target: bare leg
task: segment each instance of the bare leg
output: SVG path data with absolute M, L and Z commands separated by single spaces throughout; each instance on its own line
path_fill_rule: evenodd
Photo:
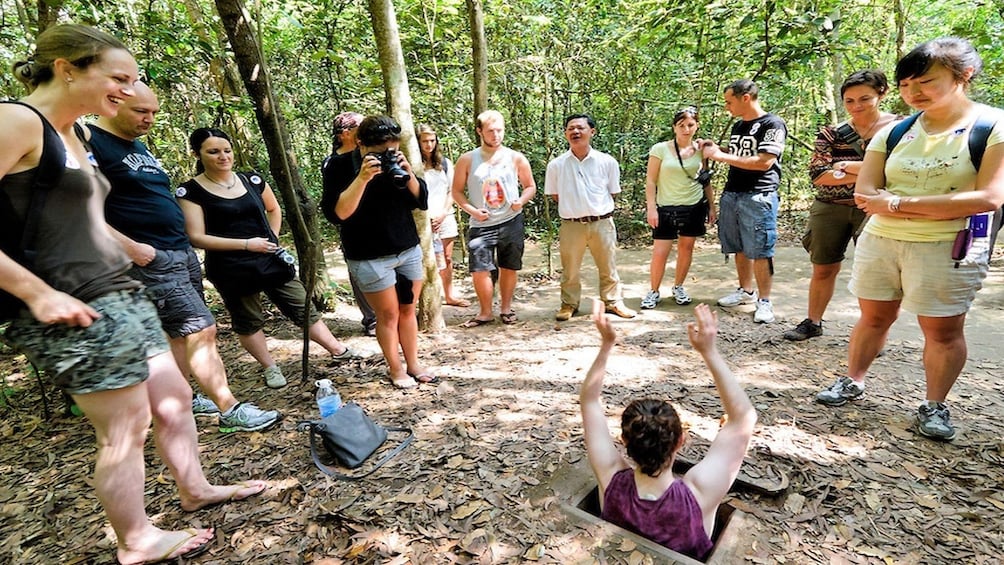
M 918 321 L 925 338 L 923 359 L 926 378 L 926 399 L 943 403 L 962 370 L 967 360 L 967 345 L 964 332 L 966 313 L 957 316 L 941 318 L 918 316 Z
M 476 318 L 482 320 L 489 320 L 493 319 L 493 304 L 494 286 L 492 282 L 490 271 L 479 271 L 472 273 L 472 277 L 473 283 L 479 304 L 479 312 Z
M 673 247 L 673 240 L 653 240 L 653 244 L 652 257 L 650 265 L 650 289 L 658 292 L 663 280 L 667 262 Z
M 735 262 L 739 286 L 750 292 L 754 291 L 753 281 L 753 261 L 749 259 L 742 253 L 736 253 L 734 258 Z
M 407 372 L 411 375 L 419 375 L 425 372 L 425 368 L 421 366 L 418 355 L 418 328 L 416 310 L 416 303 L 407 304 L 399 304 L 398 336 L 407 367 Z M 423 280 L 413 281 L 413 296 L 420 296 Z
M 500 311 L 504 313 L 511 311 L 517 280 L 517 271 L 509 269 L 499 268 L 499 275 Z
M 334 355 L 339 355 L 345 352 L 347 347 L 334 336 L 326 325 L 323 320 L 319 320 L 309 327 L 308 332 L 309 337 L 313 342 L 317 343 L 330 353 Z
M 380 346 L 388 366 L 389 375 L 392 381 L 408 380 L 408 376 L 401 362 L 399 355 L 400 339 L 399 332 L 400 314 L 401 310 L 395 286 L 380 291 L 366 294 L 367 301 L 375 309 L 377 320 L 377 340 Z
M 772 288 L 772 281 L 773 277 L 770 266 L 772 259 L 764 258 L 752 260 L 753 269 L 759 297 L 760 299 L 769 300 Z
M 878 353 L 884 345 L 887 338 L 889 329 L 898 317 L 900 301 L 879 301 L 859 299 L 859 306 L 862 313 L 851 334 L 848 356 L 848 376 L 857 383 L 863 382 L 868 369 Z
M 98 449 L 94 475 L 95 492 L 117 536 L 117 557 L 120 563 L 131 564 L 160 558 L 180 543 L 179 554 L 191 550 L 212 538 L 212 529 L 197 530 L 195 535 L 182 531 L 165 531 L 153 526 L 146 515 L 143 495 L 145 468 L 143 456 L 143 446 L 151 418 L 146 382 L 126 388 L 73 396 L 74 400 L 87 416 L 95 430 Z M 173 367 L 184 388 L 188 389 L 188 413 L 191 420 L 191 393 L 170 357 L 163 353 L 164 360 Z
M 178 363 L 183 375 L 192 375 L 198 383 L 203 392 L 224 412 L 230 409 L 238 402 L 230 389 L 225 368 L 219 353 L 216 341 L 216 324 L 182 338 L 171 338 L 172 351 L 177 361 L 179 348 L 184 352 L 181 358 L 186 360 L 184 364 Z
M 675 286 L 682 286 L 685 282 L 691 266 L 696 239 L 695 237 L 685 236 L 679 238 L 678 250 L 674 280 Z
M 834 293 L 836 279 L 841 269 L 841 262 L 831 264 L 813 264 L 809 290 L 808 305 L 808 318 L 814 323 L 819 324 L 822 320 L 826 309 Z
M 449 305 L 465 306 L 469 306 L 468 302 L 454 295 L 453 280 L 453 249 L 456 238 L 446 238 L 441 240 L 443 245 L 444 252 L 445 268 L 439 271 L 444 291 L 445 302 Z
M 262 367 L 267 368 L 276 364 L 269 351 L 267 345 L 265 335 L 261 329 L 253 334 L 247 335 L 239 335 L 239 340 L 244 349 L 256 359 Z

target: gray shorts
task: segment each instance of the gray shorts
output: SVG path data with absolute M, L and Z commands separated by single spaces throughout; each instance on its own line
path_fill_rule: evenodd
M 111 292 L 88 303 L 102 315 L 87 328 L 69 326 L 62 324 L 41 324 L 26 311 L 8 327 L 5 337 L 33 363 L 48 375 L 58 387 L 71 394 L 77 395 L 125 388 L 145 381 L 149 376 L 147 359 L 169 350 L 156 310 L 141 290 Z
M 347 267 L 356 279 L 361 290 L 365 293 L 376 293 L 396 285 L 398 275 L 411 281 L 424 280 L 423 256 L 421 248 L 416 245 L 397 254 L 384 256 L 366 260 L 354 260 L 346 259 Z
M 486 227 L 471 227 L 468 232 L 469 266 L 470 272 L 482 272 L 495 270 L 496 266 L 503 269 L 518 270 L 522 269 L 522 259 L 525 241 L 524 214 L 520 214 L 508 221 L 498 225 Z
M 185 250 L 156 250 L 155 258 L 145 266 L 133 266 L 129 273 L 132 277 L 144 283 L 148 297 L 155 305 L 164 330 L 172 338 L 184 337 L 198 332 L 215 324 L 215 318 L 205 303 L 200 262 L 192 247 Z

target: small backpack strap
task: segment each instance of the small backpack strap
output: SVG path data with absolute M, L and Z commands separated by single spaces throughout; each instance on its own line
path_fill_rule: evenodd
M 912 115 L 896 124 L 892 129 L 889 134 L 886 141 L 886 153 L 887 157 L 899 143 L 901 139 L 905 134 L 921 116 L 922 112 Z
M 968 145 L 970 154 L 970 158 L 976 170 L 979 171 L 982 160 L 987 144 L 990 135 L 997 121 L 981 115 L 976 119 L 969 134 Z

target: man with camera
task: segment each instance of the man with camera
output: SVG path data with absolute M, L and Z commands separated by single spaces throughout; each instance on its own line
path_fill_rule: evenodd
M 106 201 L 106 219 L 123 248 L 134 264 L 129 274 L 144 283 L 147 293 L 157 308 L 162 325 L 169 337 L 173 354 L 183 374 L 193 376 L 206 396 L 196 395 L 192 408 L 195 415 L 219 415 L 220 427 L 230 431 L 255 431 L 269 428 L 282 418 L 278 411 L 261 410 L 251 403 L 239 403 L 229 387 L 226 371 L 216 344 L 216 322 L 204 301 L 200 263 L 186 234 L 184 216 L 174 196 L 170 179 L 158 161 L 138 138 L 147 134 L 159 109 L 157 97 L 147 85 L 136 83 L 134 96 L 123 101 L 115 118 L 102 117 L 89 128 L 91 149 L 99 167 L 112 186 Z
M 587 247 L 599 272 L 600 297 L 605 305 L 605 311 L 623 318 L 633 318 L 637 313 L 623 305 L 621 284 L 616 266 L 616 229 L 613 218 L 614 195 L 621 191 L 619 165 L 612 156 L 591 148 L 591 139 L 596 133 L 596 124 L 592 117 L 585 114 L 572 114 L 565 119 L 564 135 L 569 144 L 569 150 L 548 163 L 545 178 L 545 194 L 550 195 L 558 205 L 558 212 L 562 219 L 559 234 L 559 245 L 562 268 L 561 287 L 561 305 L 555 317 L 556 321 L 567 321 L 578 311 L 581 295 L 581 263 Z
M 491 273 L 497 268 L 500 299 L 500 318 L 504 324 L 514 324 L 519 320 L 512 306 L 518 272 L 521 268 L 525 237 L 523 207 L 535 196 L 536 186 L 529 163 L 524 155 L 503 145 L 504 131 L 504 119 L 498 111 L 490 110 L 480 114 L 476 121 L 476 130 L 481 140 L 479 147 L 462 155 L 456 162 L 452 192 L 455 203 L 471 216 L 468 238 L 470 269 L 479 304 L 479 313 L 461 326 L 467 328 L 488 324 L 494 320 L 493 305 L 494 286 Z
M 730 168 L 720 203 L 719 232 L 723 254 L 734 254 L 739 286 L 734 292 L 718 300 L 719 306 L 728 307 L 756 303 L 754 323 L 771 323 L 775 321 L 770 295 L 772 282 L 774 248 L 777 236 L 778 190 L 781 173 L 781 156 L 784 150 L 787 133 L 785 122 L 778 116 L 763 110 L 758 102 L 758 87 L 752 80 L 740 79 L 724 88 L 725 109 L 739 122 L 733 125 L 727 153 L 711 140 L 700 141 L 704 158 L 728 164 Z

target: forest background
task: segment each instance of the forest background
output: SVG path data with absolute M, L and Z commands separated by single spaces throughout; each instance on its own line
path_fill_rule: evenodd
M 865 68 L 882 68 L 891 77 L 896 59 L 922 40 L 950 34 L 969 38 L 985 60 L 985 70 L 974 86 L 973 97 L 991 105 L 1003 106 L 1004 1 L 939 2 L 890 0 L 768 2 L 749 0 L 718 1 L 488 0 L 483 3 L 488 65 L 488 107 L 500 109 L 507 118 L 506 144 L 527 154 L 540 187 L 547 161 L 567 149 L 560 131 L 565 114 L 588 111 L 600 125 L 594 146 L 615 156 L 621 164 L 624 193 L 615 219 L 623 241 L 643 238 L 649 233 L 644 217 L 644 178 L 648 147 L 672 135 L 671 116 L 689 104 L 701 109 L 701 136 L 722 139 L 732 121 L 721 105 L 721 89 L 735 78 L 753 78 L 760 84 L 762 105 L 787 120 L 791 138 L 783 162 L 782 200 L 784 211 L 803 209 L 813 194 L 805 170 L 818 127 L 844 118 L 838 87 L 848 73 Z M 202 0 L 37 0 L 0 0 L 0 58 L 7 66 L 29 54 L 40 20 L 91 23 L 122 38 L 136 54 L 142 73 L 161 96 L 161 114 L 146 142 L 178 183 L 194 174 L 194 164 L 185 140 L 194 126 L 211 125 L 234 133 L 240 166 L 269 173 L 269 158 L 255 119 L 254 104 L 240 80 L 224 27 L 213 3 Z M 246 4 L 271 77 L 272 93 L 286 119 L 289 137 L 306 193 L 318 199 L 321 188 L 319 166 L 331 151 L 330 122 L 338 112 L 386 113 L 388 106 L 370 14 L 374 2 L 340 0 L 257 2 Z M 472 61 L 468 11 L 472 0 L 394 1 L 415 121 L 438 129 L 444 153 L 453 159 L 478 143 L 473 128 Z M 551 200 L 538 197 L 527 209 L 530 236 L 551 244 L 559 221 Z M 23 87 L 6 71 L 0 75 L 0 97 L 23 97 Z M 894 89 L 883 105 L 887 110 L 907 113 Z M 326 242 L 337 236 L 328 228 Z

